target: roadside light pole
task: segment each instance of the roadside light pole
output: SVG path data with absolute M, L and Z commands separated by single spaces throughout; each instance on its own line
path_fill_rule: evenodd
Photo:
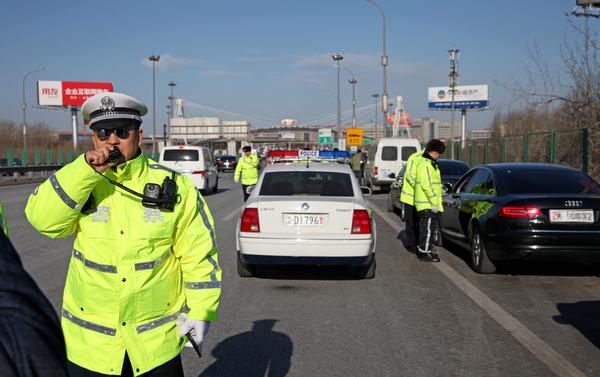
M 386 20 L 385 15 L 383 10 L 375 0 L 365 0 L 375 6 L 376 6 L 380 13 L 382 17 L 383 29 L 383 54 L 381 58 L 381 65 L 383 69 L 383 84 L 382 103 L 382 107 L 384 122 L 384 137 L 388 136 L 387 117 L 387 113 L 388 111 L 387 106 L 388 102 L 387 83 L 387 72 L 388 58 L 386 50 Z
M 45 70 L 45 67 L 25 73 L 24 77 L 23 75 L 22 84 L 22 101 L 23 123 L 22 129 L 23 139 L 23 150 L 27 150 L 27 130 L 26 113 L 27 103 L 26 105 L 25 84 L 26 78 L 30 75 L 34 73 L 36 73 Z
M 341 113 L 340 90 L 340 63 L 342 59 L 343 61 L 343 56 L 338 53 L 331 56 L 335 63 L 335 67 L 337 68 L 337 123 L 338 143 L 338 147 L 341 151 L 342 147 L 341 120 Z
M 451 154 L 451 158 L 454 159 L 454 121 L 455 99 L 456 87 L 458 83 L 458 73 L 457 62 L 459 49 L 450 49 L 449 51 L 448 49 L 450 61 L 450 71 L 449 75 L 450 79 L 449 85 L 451 94 L 451 110 L 450 133 L 450 137 L 452 148 Z M 462 144 L 464 141 L 463 136 L 461 136 L 461 150 L 464 146 Z
M 375 133 L 375 138 L 377 138 L 377 115 L 378 111 L 377 106 L 378 101 L 377 100 L 379 96 L 378 92 L 371 95 L 374 98 L 375 102 L 375 115 L 374 119 Z
M 152 55 L 148 58 L 152 63 L 152 85 L 153 107 L 153 123 L 152 146 L 152 158 L 155 158 L 156 152 L 156 109 L 155 86 L 155 63 L 159 61 L 161 55 Z
M 345 67 L 342 67 L 350 73 L 352 78 L 348 81 L 352 86 L 352 128 L 356 128 L 356 118 L 355 111 L 356 107 L 355 90 L 355 85 L 357 81 L 354 77 L 354 76 L 353 72 L 349 69 Z
M 173 92 L 176 85 L 176 81 L 170 81 L 168 85 L 170 86 L 171 92 L 170 96 L 168 98 L 170 101 L 170 109 L 168 123 L 168 127 L 169 129 L 168 132 L 170 138 L 172 123 L 172 119 L 174 116 L 174 109 L 173 104 L 174 96 Z M 166 145 L 166 138 L 165 140 L 165 147 Z

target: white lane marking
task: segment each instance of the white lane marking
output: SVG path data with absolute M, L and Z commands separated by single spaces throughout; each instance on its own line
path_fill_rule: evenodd
M 461 275 L 444 261 L 440 261 L 432 264 L 464 293 L 520 343 L 557 375 L 561 377 L 586 377 L 586 375 L 553 348 L 537 336 L 519 321 L 511 315 L 485 294 Z M 389 225 L 396 231 L 400 232 L 403 228 L 390 218 L 388 214 L 375 205 L 372 201 L 368 201 L 371 208 Z
M 235 216 L 240 214 L 240 208 L 234 208 L 232 211 L 225 216 L 223 217 L 223 221 L 228 221 L 235 217 Z

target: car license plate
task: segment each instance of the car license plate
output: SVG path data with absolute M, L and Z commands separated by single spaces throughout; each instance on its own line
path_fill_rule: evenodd
M 309 226 L 320 227 L 325 225 L 327 218 L 327 216 L 323 214 L 284 214 L 284 221 L 285 225 L 290 227 Z
M 549 210 L 550 218 L 550 222 L 559 223 L 577 222 L 578 223 L 594 223 L 594 217 L 593 210 Z

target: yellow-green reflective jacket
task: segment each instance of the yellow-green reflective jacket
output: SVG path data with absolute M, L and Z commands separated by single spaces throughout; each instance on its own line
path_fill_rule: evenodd
M 1 203 L 0 204 L 0 225 L 1 229 L 0 230 L 4 232 L 7 237 L 8 237 L 8 226 L 7 221 L 4 210 Z
M 434 206 L 438 206 L 439 212 L 443 212 L 442 199 L 442 193 L 441 176 L 438 164 L 430 158 L 422 157 L 417 169 L 415 188 L 415 207 L 417 211 L 421 211 L 430 209 Z
M 62 325 L 69 360 L 82 367 L 104 374 L 120 374 L 125 352 L 129 355 L 135 375 L 144 373 L 172 359 L 180 353 L 184 345 L 184 339 L 179 337 L 175 319 L 182 310 L 189 310 L 188 318 L 211 321 L 216 319 L 221 287 L 221 270 L 218 264 L 216 238 L 213 219 L 204 200 L 188 177 L 179 174 L 176 178 L 180 200 L 172 213 L 142 206 L 140 199 L 118 188 L 95 172 L 86 162 L 83 155 L 58 171 L 36 189 L 29 199 L 25 211 L 28 220 L 41 233 L 51 238 L 67 237 L 74 233 L 75 239 L 64 291 L 62 314 Z M 105 172 L 106 176 L 142 194 L 146 182 L 162 184 L 165 177 L 173 175 L 171 171 L 140 154 L 137 158 Z M 91 194 L 93 194 L 96 209 L 81 211 Z
M 413 206 L 414 206 L 415 198 L 414 199 L 415 184 L 418 165 L 422 158 L 422 154 L 424 153 L 424 149 L 423 149 L 412 154 L 407 161 L 401 190 L 400 201 Z
M 258 170 L 257 170 L 259 161 L 256 155 L 251 154 L 247 157 L 243 154 L 238 161 L 234 174 L 234 179 L 236 182 L 240 181 L 244 185 L 252 185 L 257 183 L 258 179 Z

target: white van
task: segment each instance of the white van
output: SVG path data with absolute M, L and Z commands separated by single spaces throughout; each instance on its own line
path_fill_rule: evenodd
M 422 146 L 417 138 L 381 138 L 374 141 L 368 148 L 368 158 L 364 170 L 364 178 L 365 184 L 373 190 L 380 190 L 382 187 L 391 185 L 394 181 L 395 177 L 406 163 L 411 154 L 419 150 Z
M 218 188 L 218 173 L 209 149 L 205 147 L 184 145 L 177 146 L 165 146 L 160 153 L 159 163 L 167 167 L 189 176 L 200 191 L 204 194 L 211 192 L 217 192 Z

